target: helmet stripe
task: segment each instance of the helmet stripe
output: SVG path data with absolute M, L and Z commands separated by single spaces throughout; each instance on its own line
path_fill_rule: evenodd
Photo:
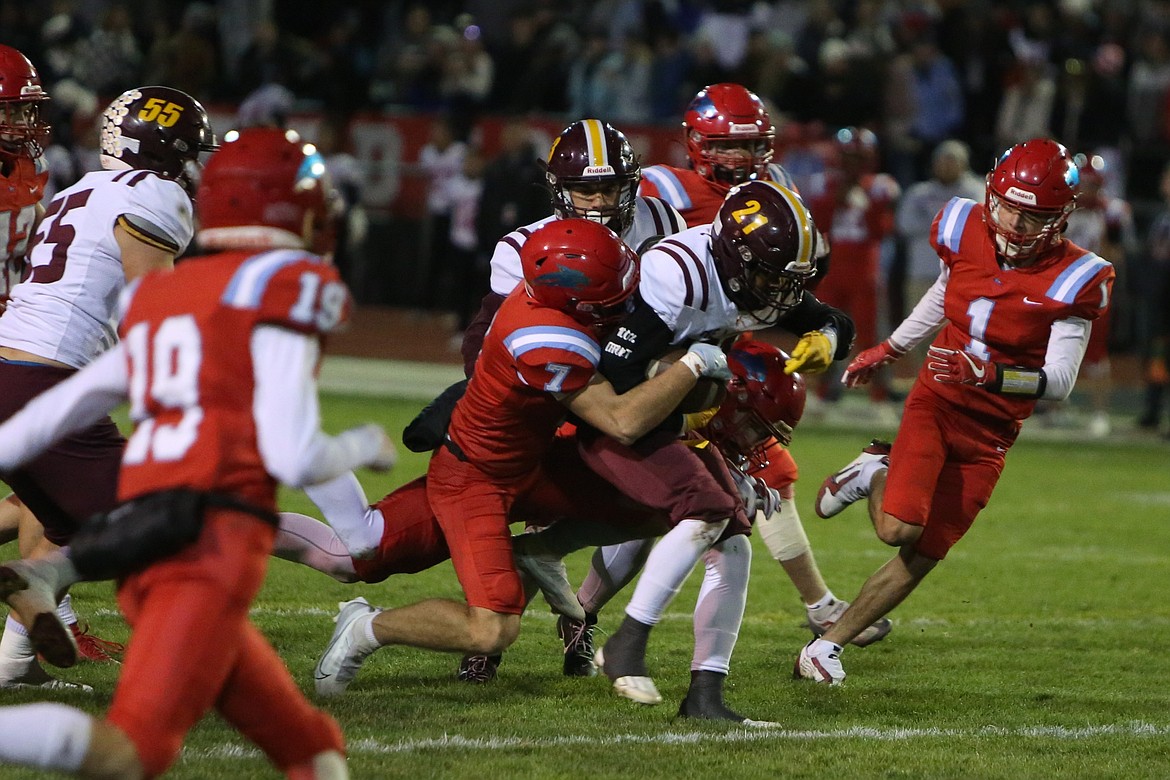
M 587 119 L 582 121 L 587 143 L 587 152 L 591 166 L 603 166 L 609 164 L 602 122 L 596 119 Z
M 778 191 L 788 204 L 797 219 L 800 235 L 797 259 L 802 264 L 812 263 L 813 235 L 811 221 L 811 216 L 803 203 L 795 193 L 773 182 L 764 182 Z

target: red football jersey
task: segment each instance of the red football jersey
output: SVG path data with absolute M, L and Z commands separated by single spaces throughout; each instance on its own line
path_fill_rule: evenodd
M 643 169 L 643 177 L 638 190 L 639 195 L 661 198 L 679 211 L 685 220 L 688 228 L 709 224 L 713 221 L 731 186 L 713 182 L 692 170 L 665 165 L 654 165 Z M 797 193 L 796 185 L 784 169 L 776 163 L 767 165 L 765 180 L 773 181 Z
M 266 323 L 309 334 L 330 332 L 349 317 L 350 297 L 335 267 L 316 256 L 292 249 L 261 253 L 233 252 L 185 261 L 172 272 L 151 272 L 133 289 L 119 331 L 128 359 L 131 416 L 136 426 L 124 453 L 119 488 L 119 500 L 177 486 L 232 493 L 268 509 L 275 509 L 276 480 L 267 473 L 258 447 L 253 408 L 255 385 L 250 345 L 253 328 Z
M 474 465 L 489 475 L 507 477 L 529 473 L 536 469 L 566 414 L 566 409 L 553 394 L 570 394 L 586 386 L 594 375 L 602 350 L 593 332 L 561 311 L 538 304 L 520 286 L 506 298 L 492 322 L 464 396 L 460 399 L 453 413 L 448 434 Z
M 1043 366 L 1053 322 L 1069 318 L 1096 320 L 1107 309 L 1115 276 L 1112 265 L 1098 256 L 1065 240 L 1030 268 L 1008 269 L 999 266 L 982 205 L 965 198 L 954 198 L 937 214 L 929 239 L 950 273 L 944 300 L 946 323 L 932 343 L 942 347 L 965 351 L 989 361 L 1037 369 Z M 924 362 L 918 381 L 925 387 L 972 413 L 1022 421 L 1032 413 L 1036 400 L 994 394 L 973 386 L 933 382 Z
M 12 169 L 8 175 L 0 175 L 0 266 L 0 311 L 7 300 L 10 288 L 23 279 L 26 267 L 26 255 L 36 216 L 36 205 L 42 200 L 49 173 L 42 160 L 35 160 L 25 157 L 19 157 L 14 160 Z

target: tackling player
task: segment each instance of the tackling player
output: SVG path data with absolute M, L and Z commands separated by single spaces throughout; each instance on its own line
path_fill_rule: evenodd
M 277 480 L 296 487 L 335 477 L 360 465 L 388 469 L 396 459 L 393 446 L 379 426 L 362 426 L 332 438 L 320 432 L 315 377 L 322 335 L 337 328 L 348 316 L 350 298 L 335 268 L 319 253 L 332 251 L 335 198 L 319 154 L 288 133 L 273 127 L 243 130 L 212 157 L 199 193 L 200 243 L 221 253 L 189 260 L 171 273 L 150 273 L 124 294 L 120 342 L 73 377 L 38 397 L 0 429 L 7 444 L 1 466 L 7 471 L 27 461 L 54 439 L 84 427 L 127 399 L 135 426 L 119 474 L 117 522 L 88 524 L 64 555 L 0 567 L 0 588 L 12 606 L 43 629 L 44 651 L 59 650 L 67 639 L 46 609 L 54 589 L 76 577 L 119 577 L 118 602 L 134 631 L 108 715 L 102 721 L 64 705 L 30 705 L 0 709 L 0 760 L 75 772 L 87 777 L 136 778 L 161 776 L 175 760 L 187 731 L 213 707 L 291 779 L 338 780 L 348 777 L 341 731 L 330 716 L 310 706 L 271 646 L 248 620 L 249 606 L 261 586 L 276 529 L 275 504 Z M 159 103 L 161 110 L 183 110 L 173 103 Z
M 992 494 L 1009 450 L 1038 399 L 1064 400 L 1074 385 L 1094 321 L 1106 313 L 1115 276 L 1111 264 L 1061 236 L 1077 198 L 1079 171 L 1065 147 L 1049 139 L 1033 139 L 1007 149 L 987 178 L 985 203 L 955 197 L 937 214 L 930 238 L 943 263 L 940 277 L 908 316 L 884 342 L 857 355 L 842 378 L 850 388 L 870 381 L 879 367 L 889 364 L 926 339 L 935 338 L 908 398 L 897 437 L 892 446 L 876 440 L 848 465 L 825 480 L 816 499 L 817 514 L 829 518 L 865 496 L 877 537 L 899 552 L 865 582 L 858 597 L 831 629 L 799 651 L 793 675 L 835 685 L 846 678 L 839 656 L 843 646 L 865 628 L 901 603 L 966 533 Z

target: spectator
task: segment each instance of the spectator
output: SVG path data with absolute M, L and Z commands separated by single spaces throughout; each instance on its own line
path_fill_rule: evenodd
M 452 203 L 449 242 L 451 246 L 448 262 L 453 278 L 451 302 L 457 316 L 457 334 L 451 341 L 456 351 L 462 343 L 464 331 L 479 308 L 480 301 L 488 291 L 486 264 L 479 264 L 480 245 L 476 225 L 484 183 L 485 160 L 480 149 L 469 145 L 464 156 L 461 170 L 450 181 L 449 190 Z
M 1170 372 L 1167 368 L 1168 349 L 1170 345 L 1170 316 L 1165 303 L 1170 299 L 1170 163 L 1163 168 L 1161 179 L 1162 208 L 1154 219 L 1148 234 L 1144 267 L 1137 269 L 1140 281 L 1137 288 L 1145 292 L 1139 304 L 1139 335 L 1144 366 L 1145 387 L 1142 412 L 1138 420 L 1139 427 L 1154 430 L 1161 428 L 1166 391 L 1170 381 Z
M 467 147 L 465 143 L 457 138 L 454 120 L 448 116 L 439 116 L 432 122 L 430 139 L 420 152 L 419 167 L 427 183 L 426 209 L 420 267 L 422 274 L 423 306 L 428 309 L 448 309 L 450 279 L 448 261 L 452 246 L 450 240 L 453 202 L 452 183 L 462 169 Z
M 1052 75 L 1052 69 L 1037 47 L 1027 48 L 1021 45 L 1017 54 L 1013 82 L 1006 87 L 997 113 L 995 135 L 997 148 L 1006 149 L 1018 142 L 1035 137 L 1050 136 L 1050 124 L 1056 92 L 1056 83 Z
M 443 64 L 444 68 L 440 91 L 450 110 L 457 113 L 473 116 L 483 109 L 492 88 L 494 76 L 494 63 L 484 47 L 481 30 L 469 16 L 465 15 L 458 20 L 459 38 L 454 49 Z
M 270 20 L 264 20 L 257 26 L 251 43 L 241 56 L 235 75 L 235 86 L 239 94 L 248 94 L 268 84 L 277 84 L 285 87 L 297 94 L 307 91 L 312 85 L 314 77 L 323 67 L 323 59 L 316 49 L 307 41 L 280 29 Z
M 481 203 L 476 219 L 477 245 L 483 247 L 493 247 L 501 237 L 521 226 L 533 223 L 548 214 L 548 193 L 542 186 L 544 175 L 540 162 L 541 158 L 527 123 L 521 117 L 512 117 L 504 121 L 500 137 L 500 152 L 485 167 Z
M 78 46 L 78 65 L 77 76 L 84 85 L 100 95 L 120 92 L 126 85 L 137 80 L 143 57 L 131 24 L 131 16 L 125 2 L 115 2 L 107 8 L 102 18 L 101 25 Z
M 160 24 L 148 58 L 146 83 L 166 84 L 202 100 L 209 99 L 218 85 L 220 61 L 216 31 L 215 6 L 205 2 L 194 2 L 187 6 L 183 13 L 181 25 L 174 34 L 164 34 L 165 27 Z
M 352 289 L 360 289 L 364 273 L 365 238 L 367 234 L 368 220 L 361 203 L 364 178 L 360 163 L 349 151 L 347 141 L 348 122 L 344 117 L 331 116 L 321 123 L 317 137 L 317 148 L 324 160 L 331 182 L 340 196 L 340 202 L 336 216 L 336 242 L 334 254 L 334 263 Z

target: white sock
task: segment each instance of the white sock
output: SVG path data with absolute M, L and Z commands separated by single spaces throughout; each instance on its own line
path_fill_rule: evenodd
M 74 624 L 78 622 L 78 618 L 71 605 L 71 595 L 66 594 L 59 603 L 57 609 L 57 613 L 63 624 L 67 626 Z
M 361 558 L 376 550 L 381 540 L 384 527 L 384 519 L 380 512 L 370 507 L 359 481 L 351 471 L 332 480 L 305 488 L 305 492 L 323 514 L 325 520 L 332 528 L 353 557 Z
M 79 710 L 61 704 L 49 703 L 36 703 L 0 708 L 0 761 L 33 767 L 71 772 L 78 771 L 89 749 L 93 726 L 93 717 Z
M 707 523 L 696 519 L 684 519 L 659 540 L 648 557 L 644 569 L 626 610 L 628 616 L 646 625 L 656 625 L 665 609 L 677 594 L 690 572 L 706 550 L 715 542 L 729 521 Z
M 35 654 L 25 627 L 10 614 L 7 618 L 3 634 L 0 638 L 0 683 L 14 681 L 26 675 L 35 662 Z
M 595 614 L 637 575 L 645 563 L 654 543 L 653 539 L 631 541 L 599 548 L 593 554 L 589 571 L 578 592 L 578 600 L 587 613 Z
M 691 669 L 728 674 L 731 656 L 738 638 L 746 603 L 752 553 L 750 543 L 745 536 L 737 535 L 718 543 L 704 554 L 705 572 L 694 614 L 695 645 Z
M 837 600 L 835 596 L 831 590 L 826 590 L 825 594 L 817 601 L 811 604 L 807 604 L 806 606 L 808 610 L 816 610 L 828 606 Z
M 281 512 L 280 523 L 273 550 L 275 556 L 308 566 L 344 582 L 355 582 L 357 578 L 351 555 L 334 530 L 328 525 L 308 516 L 289 512 Z

